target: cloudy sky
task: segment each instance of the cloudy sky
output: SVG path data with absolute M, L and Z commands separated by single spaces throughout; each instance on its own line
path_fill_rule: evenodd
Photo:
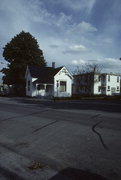
M 56 66 L 66 65 L 71 70 L 78 65 L 82 65 L 87 62 L 101 64 L 103 67 L 103 71 L 108 72 L 121 72 L 121 62 L 119 59 L 121 56 L 121 0 L 0 0 L 0 62 L 1 60 L 0 68 L 6 64 L 2 56 L 2 49 L 6 43 L 10 41 L 12 37 L 24 30 L 25 32 L 29 32 L 37 39 L 41 49 L 43 50 L 45 59 L 50 66 L 52 61 L 56 61 Z

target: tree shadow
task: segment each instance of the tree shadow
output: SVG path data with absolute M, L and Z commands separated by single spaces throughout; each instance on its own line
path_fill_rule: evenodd
M 67 168 L 63 170 L 58 173 L 58 174 L 48 180 L 108 180 L 107 178 L 103 177 L 100 175 L 96 174 L 86 171 L 81 170 L 79 169 L 71 168 Z
M 108 112 L 121 113 L 121 103 L 118 101 L 109 101 L 111 102 L 104 100 L 88 100 L 72 101 L 62 101 L 46 100 L 34 98 L 15 98 L 13 99 L 19 103 L 30 104 L 37 105 L 39 107 L 45 107 L 43 106 L 55 109 L 69 109 L 86 110 L 94 110 Z

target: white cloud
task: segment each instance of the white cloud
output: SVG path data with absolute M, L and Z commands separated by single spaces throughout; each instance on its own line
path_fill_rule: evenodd
M 73 25 L 72 30 L 71 31 L 75 33 L 85 34 L 86 33 L 92 33 L 97 31 L 97 28 L 95 27 L 91 24 L 87 22 L 83 21 L 81 23 Z
M 73 60 L 71 61 L 72 65 L 78 66 L 81 67 L 84 65 L 88 64 L 86 63 L 93 64 L 97 64 L 102 68 L 102 72 L 107 72 L 120 73 L 121 69 L 121 61 L 119 59 L 113 58 L 102 58 L 104 59 L 90 60 L 85 59 Z
M 110 62 L 117 63 L 115 62 L 119 59 L 113 58 L 106 58 L 103 60 Z
M 105 72 L 112 72 L 117 73 L 121 73 L 121 61 L 119 59 L 115 58 L 104 58 L 103 61 L 103 67 L 105 68 L 103 68 Z
M 62 11 L 59 16 L 59 18 L 57 18 L 56 22 L 55 22 L 57 26 L 61 27 L 61 26 L 70 24 L 71 20 L 72 20 L 72 16 L 69 16 L 65 15 Z M 66 29 L 63 27 L 62 27 L 62 28 Z
M 73 45 L 67 48 L 64 52 L 67 53 L 75 54 L 87 51 L 88 50 L 85 46 L 80 44 L 81 45 Z
M 80 11 L 86 11 L 86 13 L 90 13 L 93 8 L 94 4 L 95 4 L 96 0 L 74 0 L 76 1 L 70 0 L 61 0 L 61 3 L 60 1 L 56 1 L 56 3 L 63 4 L 64 4 L 65 7 L 67 7 L 73 11 L 77 12 Z M 53 3 L 55 3 L 55 0 L 53 0 Z
M 34 7 L 32 3 L 32 5 L 27 7 L 28 11 L 30 10 L 30 12 L 31 16 L 29 17 L 30 21 L 37 23 L 51 25 L 49 24 L 53 24 L 54 19 L 55 21 L 55 16 L 47 11 L 47 9 L 45 9 L 40 5 L 39 7 L 38 5 L 34 3 L 35 5 Z
M 76 66 L 80 65 L 84 65 L 85 64 L 85 60 L 81 59 L 79 60 L 72 60 L 72 64 L 74 65 L 78 65 Z
M 32 4 L 27 7 L 26 8 L 29 15 L 30 13 L 30 16 L 28 16 L 30 21 L 37 23 L 40 23 L 41 25 L 46 24 L 44 25 L 48 25 L 52 27 L 53 30 L 54 28 L 55 27 L 63 29 L 67 29 L 66 28 L 70 23 L 72 19 L 72 16 L 71 15 L 67 15 L 63 12 L 61 12 L 57 15 L 53 14 L 55 13 L 50 13 L 48 10 L 43 7 L 42 3 L 41 2 L 38 6 L 38 1 L 36 2 L 34 2 L 34 7 L 33 4 Z

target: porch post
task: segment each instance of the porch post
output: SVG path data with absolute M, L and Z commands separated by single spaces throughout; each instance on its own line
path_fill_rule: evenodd
M 57 98 L 58 96 L 58 92 L 59 80 L 57 80 Z
M 45 94 L 46 96 L 46 90 L 47 84 L 44 84 Z
M 36 85 L 36 97 L 37 95 L 37 83 Z

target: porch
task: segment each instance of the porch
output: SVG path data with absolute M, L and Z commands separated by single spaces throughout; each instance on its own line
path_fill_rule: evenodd
M 35 91 L 33 92 L 35 92 L 34 95 L 34 96 L 39 97 L 48 97 L 53 96 L 54 92 L 54 87 L 53 86 L 55 85 L 51 84 L 39 83 L 37 84 L 33 84 L 34 86 L 33 87 Z

